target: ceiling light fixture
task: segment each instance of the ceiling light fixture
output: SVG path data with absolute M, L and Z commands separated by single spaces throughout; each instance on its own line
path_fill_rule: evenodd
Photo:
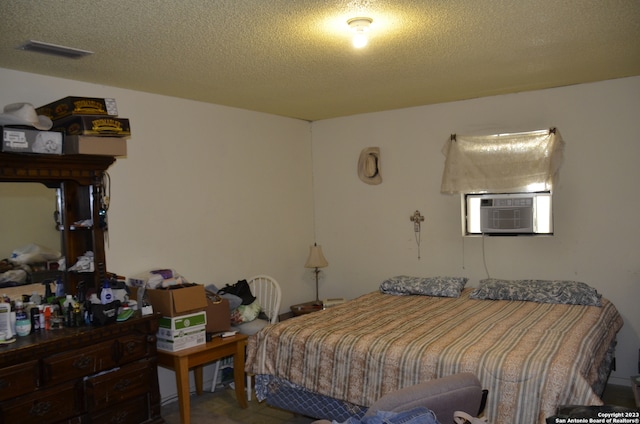
M 17 48 L 23 50 L 59 56 L 67 58 L 78 59 L 92 54 L 95 52 L 80 49 L 32 40 L 27 42 Z
M 365 47 L 368 43 L 367 33 L 370 28 L 370 24 L 374 21 L 370 18 L 366 17 L 358 17 L 347 20 L 347 22 L 350 28 L 354 33 L 352 41 L 354 48 L 361 48 Z

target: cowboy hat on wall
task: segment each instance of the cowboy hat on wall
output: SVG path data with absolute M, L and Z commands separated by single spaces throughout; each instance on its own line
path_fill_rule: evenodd
M 0 114 L 0 125 L 20 125 L 31 126 L 40 130 L 49 130 L 54 125 L 49 117 L 42 115 L 38 115 L 33 105 L 29 103 L 15 103 L 4 106 L 4 113 Z
M 370 147 L 364 149 L 361 151 L 358 163 L 358 175 L 361 180 L 367 184 L 376 185 L 382 183 L 380 157 L 380 149 L 377 147 Z

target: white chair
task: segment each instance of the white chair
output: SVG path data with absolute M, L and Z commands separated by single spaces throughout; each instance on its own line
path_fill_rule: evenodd
M 251 291 L 255 297 L 261 308 L 261 312 L 265 314 L 267 319 L 259 318 L 247 323 L 241 324 L 233 328 L 242 334 L 253 335 L 269 324 L 274 324 L 278 322 L 278 319 L 282 295 L 280 286 L 274 278 L 267 275 L 257 275 L 247 280 Z M 247 379 L 246 386 L 248 400 L 251 401 L 252 385 L 251 374 L 247 374 Z M 214 372 L 212 387 L 211 391 L 213 392 L 217 383 L 217 378 L 221 361 L 217 361 Z
M 274 324 L 278 322 L 279 313 L 281 301 L 281 290 L 279 285 L 275 279 L 266 275 L 257 275 L 248 280 L 249 285 L 252 293 L 261 306 L 261 310 L 266 315 L 268 324 Z M 257 319 L 250 323 L 242 324 L 239 331 L 243 332 L 243 326 L 248 326 L 246 333 L 252 335 L 265 326 L 254 322 L 261 319 Z M 247 378 L 246 385 L 248 401 L 251 401 L 252 391 L 252 375 L 247 372 Z M 255 325 L 258 324 L 259 328 Z
M 264 312 L 268 319 L 269 323 L 273 324 L 278 322 L 278 318 L 281 301 L 281 289 L 277 281 L 272 277 L 265 275 L 257 275 L 248 280 L 248 281 L 252 294 L 256 297 L 261 307 L 261 311 Z

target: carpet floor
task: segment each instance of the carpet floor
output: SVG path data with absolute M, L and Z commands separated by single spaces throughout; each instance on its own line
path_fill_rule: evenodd
M 253 397 L 247 409 L 240 408 L 236 400 L 235 391 L 230 388 L 217 388 L 213 393 L 205 391 L 199 396 L 194 393 L 190 396 L 191 406 L 191 424 L 207 424 L 211 423 L 224 424 L 306 424 L 312 423 L 314 419 L 293 414 L 293 413 L 268 406 L 265 402 L 259 402 Z M 181 424 L 178 402 L 176 400 L 162 405 L 161 414 L 167 424 Z
M 293 413 L 268 406 L 265 402 L 257 402 L 254 396 L 247 409 L 242 409 L 237 404 L 234 390 L 228 388 L 219 388 L 213 393 L 206 391 L 200 396 L 192 394 L 191 399 L 191 423 L 198 424 L 207 424 L 211 423 L 222 424 L 311 424 L 314 419 L 293 414 Z M 635 408 L 635 402 L 631 387 L 619 385 L 608 385 L 603 396 L 603 401 L 608 405 L 615 405 Z M 167 424 L 181 424 L 178 404 L 175 400 L 163 405 L 161 411 L 162 416 Z

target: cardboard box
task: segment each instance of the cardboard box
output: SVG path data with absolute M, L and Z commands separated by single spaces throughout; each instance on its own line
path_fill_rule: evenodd
M 118 115 L 116 103 L 115 99 L 110 99 L 83 97 L 75 97 L 69 96 L 35 109 L 38 114 L 47 116 L 54 121 L 72 115 L 99 115 L 116 116 Z
M 196 284 L 192 286 L 168 290 L 156 289 L 145 289 L 145 294 L 153 307 L 154 312 L 159 312 L 165 317 L 176 317 L 181 315 L 190 314 L 206 310 L 207 304 L 204 285 Z M 129 287 L 131 291 L 130 298 L 137 299 L 137 291 L 141 288 L 135 287 Z
M 131 132 L 129 119 L 106 116 L 100 116 L 74 115 L 58 120 L 54 122 L 52 130 L 61 132 L 67 135 L 84 135 L 110 137 L 131 137 Z
M 206 325 L 199 325 L 197 326 L 189 327 L 186 329 L 176 330 L 172 330 L 165 328 L 159 328 L 157 333 L 157 337 L 166 341 L 175 341 L 187 335 L 198 333 L 202 331 L 206 331 Z
M 0 151 L 7 152 L 29 153 L 46 154 L 62 154 L 63 148 L 63 134 L 59 132 L 45 131 L 34 129 L 13 128 L 4 126 L 2 130 L 3 137 Z
M 207 323 L 207 314 L 205 310 L 191 314 L 187 314 L 174 317 L 161 317 L 159 320 L 159 328 L 171 331 L 172 332 L 177 332 L 188 329 L 192 327 L 204 327 Z
M 126 156 L 127 152 L 127 141 L 125 138 L 108 137 L 81 136 L 65 136 L 64 141 L 64 153 L 67 154 L 105 155 L 110 156 Z
M 206 319 L 207 317 L 206 327 L 206 331 L 210 333 L 215 333 L 229 331 L 230 329 L 230 311 L 229 300 L 222 298 L 220 302 L 215 303 L 207 296 Z
M 203 326 L 199 331 L 176 337 L 172 340 L 164 339 L 158 337 L 156 344 L 157 349 L 173 352 L 197 346 L 206 344 L 206 332 Z

